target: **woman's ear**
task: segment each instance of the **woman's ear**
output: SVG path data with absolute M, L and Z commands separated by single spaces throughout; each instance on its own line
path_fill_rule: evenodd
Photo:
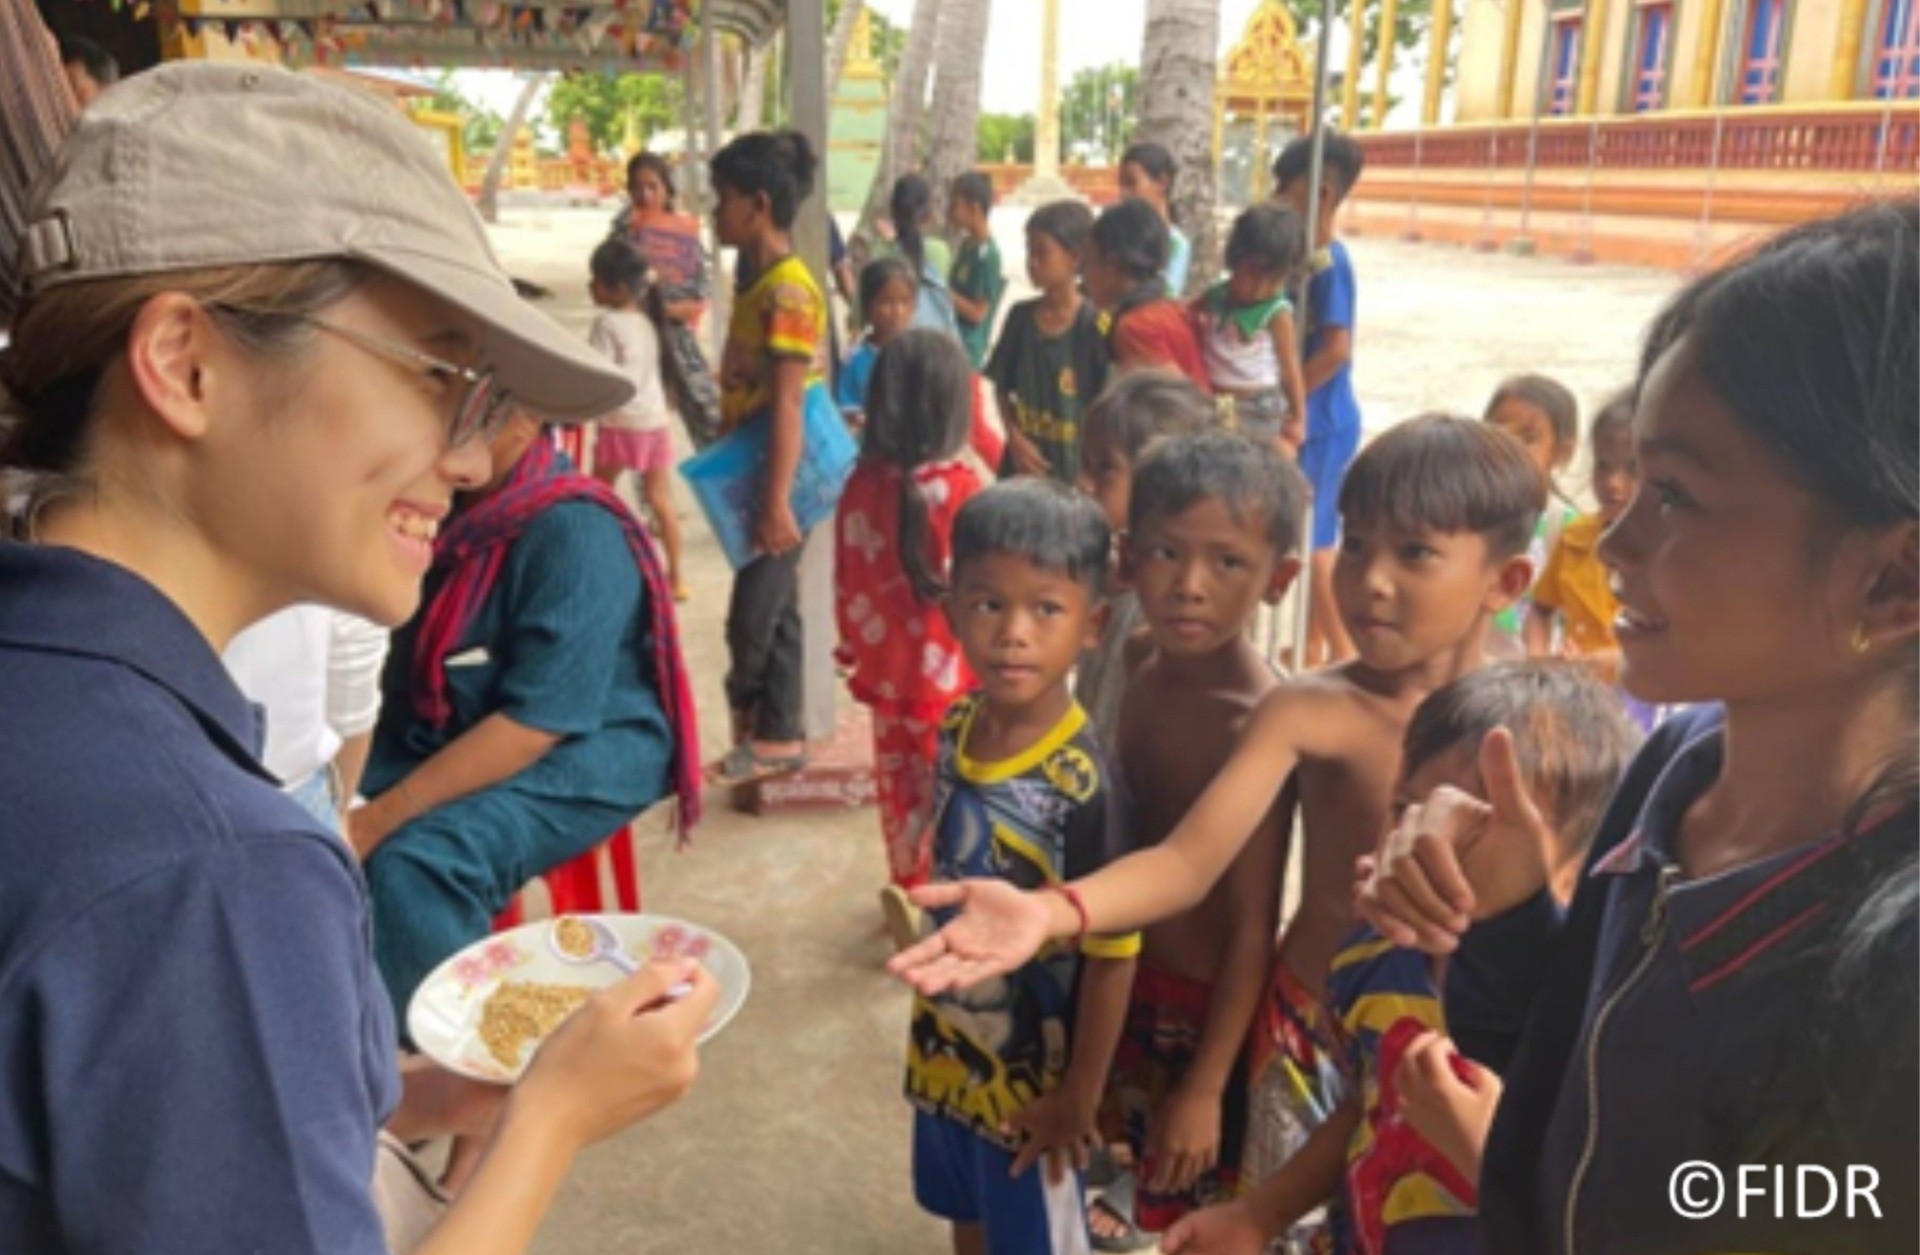
M 195 440 L 204 435 L 211 421 L 209 399 L 215 388 L 237 380 L 231 356 L 216 354 L 216 331 L 209 313 L 197 302 L 183 293 L 167 292 L 148 300 L 136 315 L 128 334 L 126 356 L 130 384 L 147 408 L 180 439 Z
M 1856 642 L 1864 643 L 1868 649 L 1896 645 L 1906 648 L 1920 631 L 1920 523 L 1907 522 L 1890 529 L 1875 542 L 1871 578 L 1856 624 L 1849 625 Z

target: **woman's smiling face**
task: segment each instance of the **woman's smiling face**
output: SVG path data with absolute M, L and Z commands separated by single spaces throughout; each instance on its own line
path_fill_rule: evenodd
M 320 320 L 345 334 L 318 332 L 296 359 L 266 361 L 235 351 L 237 387 L 223 391 L 221 409 L 194 453 L 203 471 L 189 480 L 187 511 L 263 595 L 277 602 L 309 601 L 335 605 L 381 623 L 398 624 L 415 612 L 437 532 L 456 490 L 477 486 L 486 478 L 489 453 L 481 440 L 449 448 L 449 425 L 466 387 L 368 349 L 346 337 L 351 333 L 463 364 L 475 361 L 477 343 L 471 323 L 440 302 L 395 280 L 373 279 L 325 311 Z

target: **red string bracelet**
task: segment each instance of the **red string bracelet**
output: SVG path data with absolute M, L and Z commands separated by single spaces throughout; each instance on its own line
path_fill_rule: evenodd
M 1071 904 L 1078 918 L 1078 929 L 1073 939 L 1077 943 L 1084 940 L 1090 931 L 1090 916 L 1081 894 L 1070 884 L 1062 882 L 1049 882 L 1044 887 L 1061 895 Z

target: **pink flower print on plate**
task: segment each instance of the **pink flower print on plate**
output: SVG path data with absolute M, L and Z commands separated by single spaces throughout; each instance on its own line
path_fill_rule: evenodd
M 452 974 L 456 981 L 469 989 L 487 982 L 503 971 L 519 966 L 526 958 L 519 948 L 504 940 L 495 940 L 478 951 L 465 957 L 455 964 Z
M 703 959 L 711 947 L 710 939 L 703 933 L 693 931 L 676 924 L 661 928 L 652 938 L 652 957 L 657 960 L 683 958 Z

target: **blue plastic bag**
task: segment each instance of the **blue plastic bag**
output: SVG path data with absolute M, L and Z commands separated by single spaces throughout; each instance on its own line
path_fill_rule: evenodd
M 746 419 L 734 430 L 683 462 L 679 469 L 708 520 L 731 566 L 737 571 L 757 557 L 753 539 L 760 515 L 770 438 L 769 416 L 762 412 Z M 788 500 L 802 535 L 833 515 L 841 492 L 858 456 L 858 447 L 825 385 L 817 382 L 804 390 L 802 407 L 803 447 Z

